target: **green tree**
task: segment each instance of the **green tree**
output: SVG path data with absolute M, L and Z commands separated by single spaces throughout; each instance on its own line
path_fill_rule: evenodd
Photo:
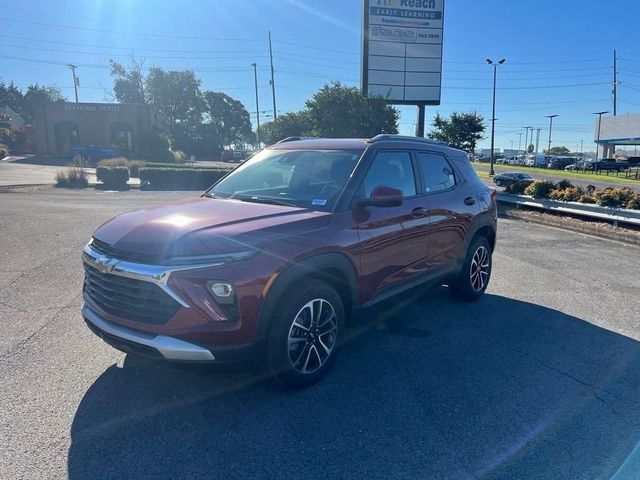
M 567 147 L 563 146 L 559 146 L 557 147 L 553 147 L 549 150 L 545 150 L 544 154 L 545 153 L 549 155 L 569 155 L 570 151 Z
M 474 152 L 478 141 L 482 140 L 486 128 L 484 124 L 484 118 L 476 113 L 459 113 L 453 112 L 448 120 L 437 114 L 433 124 L 434 129 L 428 135 L 427 137 L 444 142 L 453 147 L 470 153 Z
M 147 98 L 145 92 L 145 79 L 143 71 L 144 60 L 139 60 L 132 56 L 128 68 L 110 59 L 111 74 L 114 79 L 113 89 L 114 95 L 118 102 L 123 103 L 147 103 Z
M 275 121 L 267 122 L 261 125 L 259 131 L 260 141 L 267 145 L 273 144 L 285 138 L 295 136 L 307 136 L 311 134 L 311 123 L 306 112 L 293 112 L 278 116 Z
M 24 94 L 23 101 L 22 115 L 26 123 L 34 123 L 35 110 L 42 107 L 46 103 L 67 102 L 66 98 L 58 88 L 54 86 L 42 86 L 36 83 L 28 86 L 26 93 Z
M 0 106 L 7 106 L 16 113 L 23 114 L 24 98 L 22 93 L 20 89 L 12 82 L 8 85 L 0 81 Z
M 191 128 L 196 126 L 201 120 L 203 105 L 200 89 L 201 82 L 191 70 L 179 71 L 166 71 L 158 67 L 152 67 L 145 81 L 146 93 L 149 102 L 167 121 L 172 132 L 179 124 L 184 128 Z
M 249 113 L 241 102 L 221 92 L 205 91 L 203 94 L 203 127 L 211 139 L 215 139 L 215 145 L 217 150 L 228 145 L 233 145 L 237 146 L 245 142 L 252 140 L 253 134 Z
M 534 153 L 535 149 L 535 146 L 532 144 L 531 143 L 528 147 L 527 152 L 530 153 Z
M 380 97 L 369 98 L 362 95 L 357 87 L 347 87 L 338 82 L 323 86 L 311 99 L 306 102 L 306 111 L 313 135 L 332 138 L 341 137 L 368 138 L 380 134 L 397 134 L 399 113 L 395 108 L 389 105 Z

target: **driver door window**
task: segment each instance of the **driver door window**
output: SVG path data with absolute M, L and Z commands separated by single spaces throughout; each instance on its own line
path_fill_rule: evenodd
M 375 187 L 383 185 L 397 189 L 403 192 L 403 197 L 407 198 L 416 196 L 416 183 L 410 154 L 408 152 L 396 151 L 384 151 L 377 154 L 364 180 L 364 195 L 369 198 Z

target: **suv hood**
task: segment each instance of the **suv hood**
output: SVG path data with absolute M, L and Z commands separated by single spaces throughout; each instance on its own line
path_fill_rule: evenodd
M 328 223 L 331 214 L 301 208 L 201 197 L 123 214 L 107 222 L 97 229 L 93 236 L 98 245 L 106 246 L 115 255 L 121 255 L 123 259 L 134 257 L 142 261 L 157 262 L 169 258 L 244 252 L 264 243 L 322 227 Z

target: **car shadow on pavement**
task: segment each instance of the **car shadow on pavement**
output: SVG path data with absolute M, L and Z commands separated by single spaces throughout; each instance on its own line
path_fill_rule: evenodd
M 444 288 L 423 295 L 413 292 L 361 315 L 372 328 L 364 328 L 344 347 L 331 373 L 321 383 L 302 391 L 285 391 L 259 373 L 225 375 L 167 367 L 128 356 L 122 367 L 110 366 L 87 391 L 73 420 L 68 464 L 70 479 L 103 478 L 530 478 L 633 478 L 640 468 L 635 450 L 640 438 L 640 344 L 634 340 L 546 307 L 488 294 L 477 304 L 459 304 L 450 299 Z

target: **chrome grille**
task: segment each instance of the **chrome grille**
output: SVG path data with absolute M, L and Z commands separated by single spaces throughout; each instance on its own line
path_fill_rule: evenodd
M 85 273 L 84 290 L 89 299 L 105 312 L 118 317 L 151 324 L 163 324 L 169 321 L 177 312 L 181 306 L 157 285 L 153 283 L 102 272 L 84 263 Z

